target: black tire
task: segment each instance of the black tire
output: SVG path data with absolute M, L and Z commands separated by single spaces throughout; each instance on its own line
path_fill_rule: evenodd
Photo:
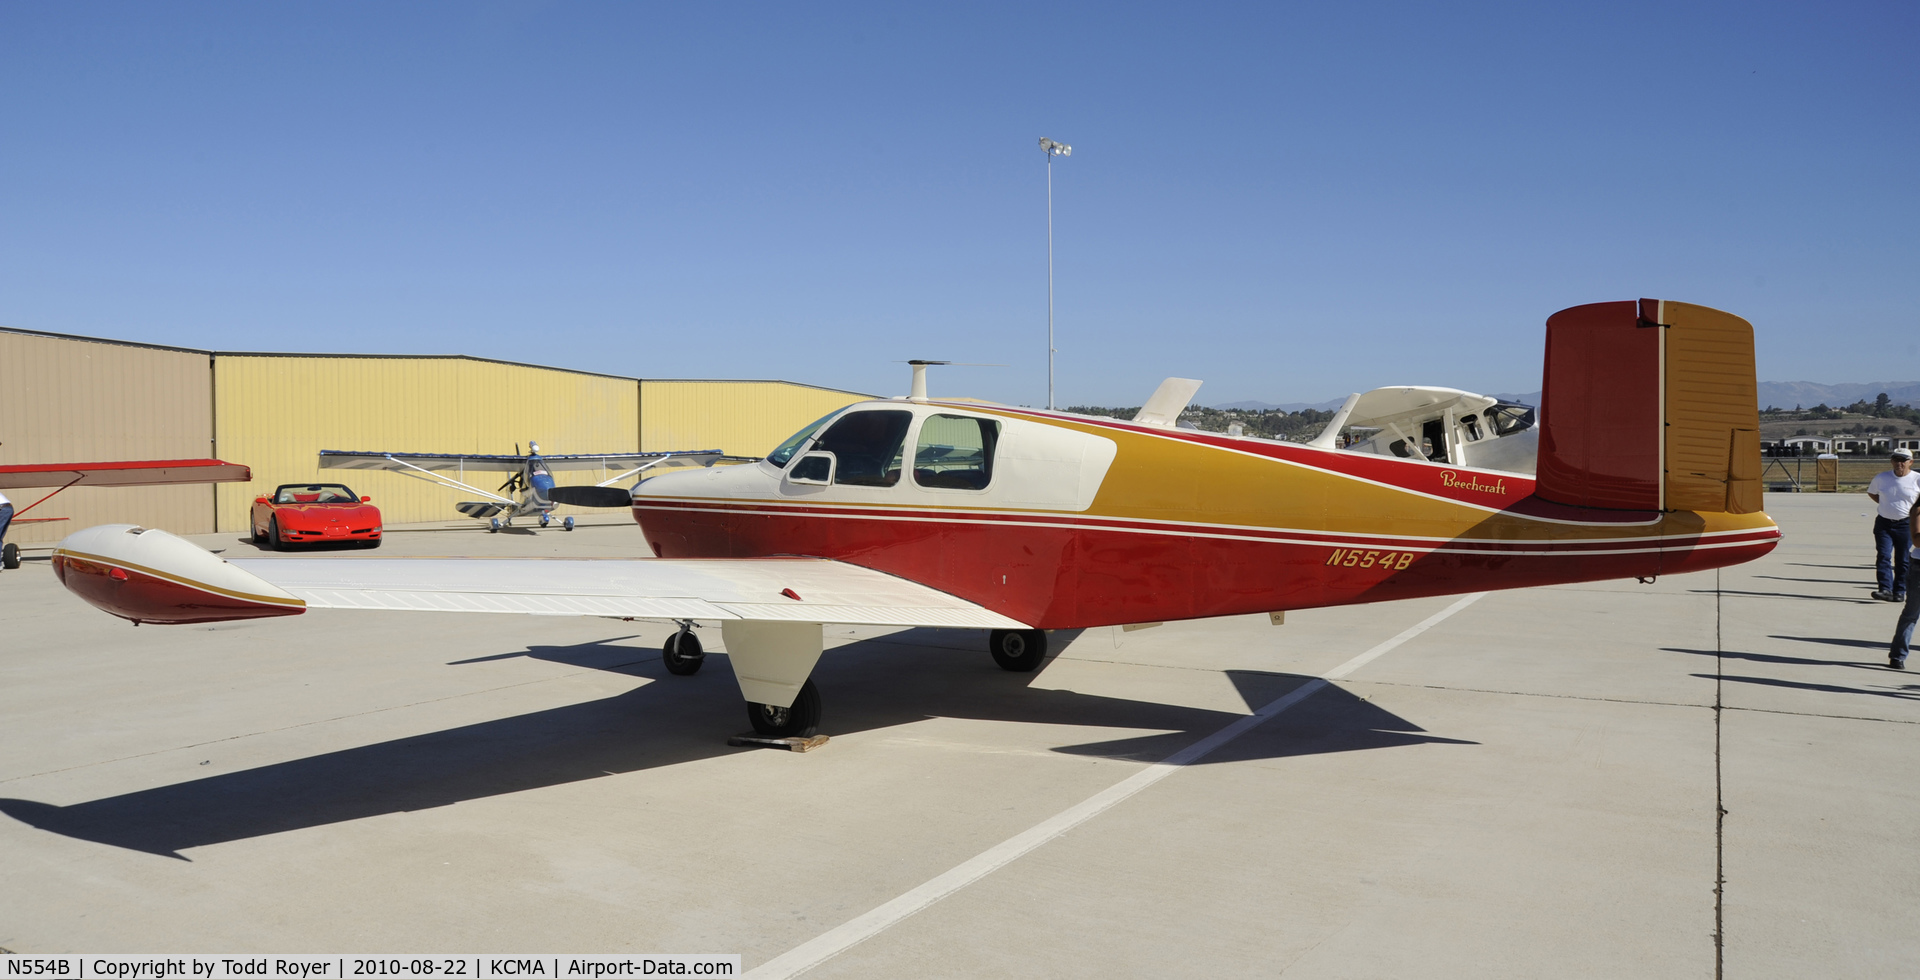
M 765 738 L 805 738 L 816 734 L 821 713 L 821 698 L 810 678 L 802 687 L 792 705 L 786 709 L 748 701 L 747 709 L 752 726 L 758 735 Z
M 270 550 L 285 550 L 286 545 L 281 539 L 280 531 L 277 521 L 277 516 L 270 517 L 267 533 L 266 547 Z
M 1031 672 L 1041 664 L 1047 653 L 1047 634 L 1040 630 L 992 630 L 989 639 L 989 648 L 994 661 L 1004 670 L 1015 672 Z
M 664 666 L 672 675 L 689 676 L 698 672 L 703 664 L 704 656 L 702 645 L 697 636 L 690 632 L 675 632 L 665 642 L 662 649 Z
M 265 544 L 265 536 L 259 529 L 253 528 L 250 523 L 250 538 L 253 544 L 259 546 Z
M 11 570 L 20 568 L 19 547 L 16 543 L 6 543 L 0 550 L 0 567 Z

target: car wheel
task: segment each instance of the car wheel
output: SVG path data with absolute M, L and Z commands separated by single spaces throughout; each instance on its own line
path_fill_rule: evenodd
M 285 544 L 281 538 L 280 529 L 276 517 L 270 517 L 267 533 L 266 547 L 270 550 L 285 550 Z
M 264 544 L 266 539 L 261 529 L 253 525 L 250 520 L 250 536 L 251 540 L 256 546 Z

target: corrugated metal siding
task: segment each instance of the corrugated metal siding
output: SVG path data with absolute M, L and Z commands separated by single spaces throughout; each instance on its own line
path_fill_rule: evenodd
M 642 447 L 646 451 L 690 450 L 718 448 L 732 455 L 763 456 L 804 425 L 836 409 L 873 397 L 861 394 L 777 381 L 645 381 L 641 382 Z
M 210 371 L 208 354 L 0 331 L 0 463 L 17 464 L 204 457 L 210 455 L 211 420 Z M 56 541 L 73 530 L 101 523 L 130 522 L 180 533 L 212 532 L 214 492 L 206 485 L 141 488 L 73 488 L 36 508 L 28 517 L 70 517 L 58 523 L 14 525 L 6 538 L 24 545 Z M 17 509 L 28 505 L 48 491 L 19 490 L 8 493 Z
M 463 495 L 391 472 L 320 471 L 316 454 L 322 449 L 399 452 L 501 454 L 536 440 L 547 454 L 629 452 L 638 450 L 638 382 L 560 370 L 456 358 L 305 357 L 221 354 L 215 361 L 216 443 L 224 458 L 252 465 L 255 479 L 252 487 L 220 486 L 220 530 L 245 530 L 253 497 L 278 484 L 325 477 L 373 498 L 388 523 L 463 519 L 452 507 Z M 467 483 L 493 491 L 507 474 L 475 474 Z M 560 473 L 561 483 L 596 482 L 590 473 Z

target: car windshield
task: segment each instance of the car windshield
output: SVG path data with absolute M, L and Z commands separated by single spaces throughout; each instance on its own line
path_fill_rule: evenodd
M 798 450 L 829 420 L 840 413 L 841 409 L 836 409 L 809 424 L 783 442 L 766 457 L 767 461 L 778 467 L 784 468 Z
M 282 485 L 277 490 L 274 500 L 275 504 L 358 503 L 359 499 L 347 486 L 336 484 L 313 484 L 309 485 Z

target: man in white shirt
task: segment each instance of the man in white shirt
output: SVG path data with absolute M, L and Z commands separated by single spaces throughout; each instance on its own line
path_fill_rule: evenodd
M 1888 601 L 1905 601 L 1912 538 L 1909 516 L 1920 497 L 1920 474 L 1913 473 L 1913 454 L 1905 448 L 1894 449 L 1891 455 L 1892 469 L 1875 475 L 1868 487 L 1868 495 L 1879 507 L 1873 527 L 1876 554 L 1877 589 L 1871 594 L 1873 598 Z

